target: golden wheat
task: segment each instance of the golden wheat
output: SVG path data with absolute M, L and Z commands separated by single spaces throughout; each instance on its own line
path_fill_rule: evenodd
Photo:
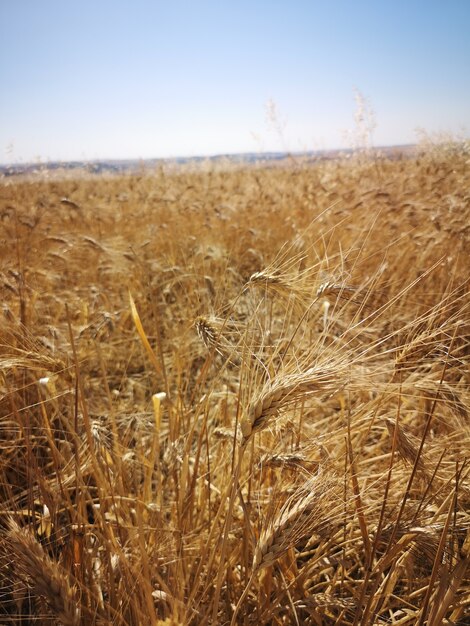
M 323 161 L 193 169 L 164 167 L 137 175 L 4 178 L 0 182 L 2 324 L 0 330 L 0 574 L 2 623 L 155 625 L 214 626 L 221 624 L 345 624 L 467 624 L 470 618 L 468 563 L 470 492 L 468 460 L 470 453 L 470 339 L 468 154 L 459 146 L 441 147 L 389 158 L 373 155 Z

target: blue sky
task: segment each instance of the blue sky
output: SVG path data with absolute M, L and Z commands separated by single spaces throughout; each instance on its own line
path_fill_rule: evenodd
M 415 142 L 417 127 L 468 136 L 470 132 L 470 0 L 231 0 L 153 0 L 0 0 L 0 163 L 42 160 L 167 157 L 265 150 L 295 150 L 344 147 L 352 141 L 345 131 L 355 129 L 355 89 L 359 90 L 375 114 L 374 145 L 385 145 Z M 269 121 L 268 103 L 275 103 L 277 125 Z

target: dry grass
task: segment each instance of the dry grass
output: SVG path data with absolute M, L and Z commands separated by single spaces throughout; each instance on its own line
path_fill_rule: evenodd
M 405 159 L 356 158 L 312 164 L 294 162 L 285 167 L 143 173 L 139 176 L 110 177 L 3 179 L 0 189 L 2 323 L 0 333 L 0 620 L 1 624 L 240 625 L 461 625 L 470 623 L 470 375 L 470 334 L 468 274 L 470 251 L 470 171 L 468 154 L 462 149 L 430 150 Z

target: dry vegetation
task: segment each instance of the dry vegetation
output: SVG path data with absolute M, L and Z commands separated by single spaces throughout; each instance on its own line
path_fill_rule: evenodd
M 464 149 L 437 149 L 403 159 L 356 158 L 308 165 L 293 161 L 287 167 L 144 173 L 140 176 L 2 180 L 0 218 L 2 315 L 0 349 L 0 620 L 1 624 L 264 625 L 470 624 L 470 412 L 469 340 L 470 160 Z

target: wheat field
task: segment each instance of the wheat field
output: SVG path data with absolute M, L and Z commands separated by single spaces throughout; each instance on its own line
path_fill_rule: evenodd
M 285 625 L 470 625 L 470 295 L 470 155 L 463 145 L 438 145 L 396 159 L 370 154 L 313 162 L 292 159 L 282 164 L 143 170 L 139 174 L 11 177 L 0 180 L 0 283 L 2 302 L 0 353 L 0 624 L 160 626 Z

